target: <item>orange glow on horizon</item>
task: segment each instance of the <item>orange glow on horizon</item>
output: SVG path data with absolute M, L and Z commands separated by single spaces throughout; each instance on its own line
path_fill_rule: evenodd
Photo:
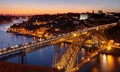
M 30 15 L 43 14 L 51 14 L 64 13 L 72 12 L 75 13 L 79 13 L 88 12 L 86 11 L 77 11 L 63 10 L 26 10 L 22 9 L 24 10 L 20 9 L 21 10 L 15 9 L 17 10 L 4 10 L 0 11 L 0 14 L 6 14 L 19 15 Z
M 20 5 L 12 4 L 14 5 L 8 6 L 10 7 L 6 6 L 0 6 L 0 14 L 5 14 L 20 15 L 28 15 L 43 14 L 53 14 L 62 13 L 66 13 L 71 12 L 78 13 L 89 12 L 87 11 L 92 12 L 91 8 L 86 7 L 82 8 L 84 7 L 75 7 L 72 5 L 68 7 L 69 6 L 58 6 L 54 7 L 50 6 L 38 6 L 40 7 L 36 6 L 27 5 L 29 6 L 22 5 L 24 6 Z
M 120 12 L 119 7 L 119 2 L 115 1 L 113 2 L 112 0 L 108 2 L 112 2 L 108 4 L 107 0 L 106 2 L 105 0 L 104 2 L 99 0 L 93 1 L 86 0 L 84 3 L 84 0 L 77 0 L 79 1 L 75 0 L 74 1 L 72 0 L 69 1 L 65 0 L 66 1 L 62 0 L 64 1 L 59 0 L 61 1 L 53 0 L 54 1 L 50 0 L 1 0 L 0 5 L 0 14 L 5 14 L 20 15 L 28 15 L 43 14 L 50 14 L 65 13 L 71 12 L 78 13 L 84 13 L 89 12 L 91 13 L 93 9 L 95 11 L 93 12 L 98 12 L 98 10 L 103 10 L 103 12 Z
M 64 13 L 72 12 L 75 13 L 83 13 L 90 12 L 91 14 L 92 10 L 93 9 L 87 8 L 79 8 L 81 9 L 75 8 L 62 8 L 64 9 L 60 8 L 57 9 L 53 8 L 43 8 L 43 7 L 38 9 L 36 8 L 37 9 L 33 8 L 17 7 L 8 8 L 4 7 L 0 7 L 0 14 L 6 14 L 19 15 L 31 15 L 44 14 L 51 14 Z M 110 12 L 106 10 L 106 11 L 103 12 Z M 94 11 L 97 12 L 97 10 Z
M 9 8 L 7 7 L 0 7 L 0 14 L 6 14 L 19 15 L 31 15 L 44 14 L 51 14 L 64 13 L 72 12 L 77 13 L 82 13 L 91 12 L 93 11 L 89 8 L 84 8 L 86 7 L 82 8 L 73 8 L 75 7 L 71 8 L 73 7 L 67 8 L 68 7 L 62 8 L 64 7 L 58 8 L 53 8 L 43 7 L 39 8 L 29 7 L 31 8 L 27 7 L 25 7 L 21 6 L 23 7 L 18 6 L 14 7 L 16 6 L 13 6 Z

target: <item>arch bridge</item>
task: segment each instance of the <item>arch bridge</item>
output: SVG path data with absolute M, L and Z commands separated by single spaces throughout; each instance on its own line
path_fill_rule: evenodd
M 64 70 L 66 72 L 70 72 L 79 70 L 84 64 L 97 55 L 101 52 L 101 51 L 106 50 L 107 46 L 108 39 L 107 41 L 107 39 L 101 32 L 97 31 L 90 31 L 82 34 L 80 34 L 74 38 L 72 43 L 71 44 L 62 56 L 58 56 L 61 54 L 57 53 L 54 54 L 56 54 L 54 58 L 53 65 L 53 67 L 55 67 L 59 69 L 60 70 Z M 84 54 L 84 53 L 87 55 L 80 57 L 79 56 L 80 52 Z M 57 50 L 56 52 L 58 52 Z
M 53 67 L 54 67 L 60 70 L 60 71 L 69 72 L 73 72 L 79 70 L 81 67 L 82 66 L 91 59 L 100 53 L 101 51 L 106 50 L 107 46 L 108 39 L 107 41 L 107 39 L 104 35 L 104 30 L 106 29 L 117 25 L 117 23 L 113 23 L 111 24 L 107 24 L 94 27 L 87 28 L 81 29 L 79 29 L 75 31 L 69 33 L 57 35 L 58 36 L 54 36 L 50 39 L 40 40 L 34 41 L 30 43 L 26 43 L 21 45 L 17 45 L 6 48 L 0 49 L 0 59 L 7 58 L 22 52 L 24 53 L 28 53 L 41 47 L 43 47 L 47 45 L 55 44 L 61 42 L 66 41 L 71 39 L 72 41 L 69 47 L 68 47 L 63 55 L 58 54 L 59 50 L 59 49 L 56 48 L 56 52 L 53 60 Z M 84 55 L 81 57 L 79 57 L 80 54 Z
M 106 26 L 102 28 L 98 27 L 93 28 L 95 29 L 91 28 L 88 28 L 88 30 L 81 33 L 75 33 L 77 34 L 73 36 L 77 36 L 73 38 L 73 40 L 70 45 L 62 56 L 60 53 L 61 52 L 57 50 L 60 50 L 56 48 L 56 49 L 53 61 L 53 67 L 54 67 L 61 71 L 62 72 L 74 72 L 78 71 L 81 67 L 92 59 L 96 56 L 102 51 L 106 50 L 108 46 L 108 41 L 104 34 L 104 30 L 108 28 Z M 86 55 L 83 55 L 84 54 Z

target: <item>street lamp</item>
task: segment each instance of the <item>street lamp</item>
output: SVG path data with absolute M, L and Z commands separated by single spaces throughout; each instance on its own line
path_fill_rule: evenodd
M 72 35 L 75 37 L 78 35 L 75 33 Z

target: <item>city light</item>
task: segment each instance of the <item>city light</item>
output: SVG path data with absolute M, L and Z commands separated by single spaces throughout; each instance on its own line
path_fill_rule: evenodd
M 107 42 L 103 41 L 100 43 L 104 44 Z
M 116 60 L 118 59 L 113 59 L 114 55 L 107 57 L 110 54 L 114 54 L 114 53 L 119 55 L 120 51 L 120 45 L 119 40 L 120 28 L 119 24 L 120 24 L 120 12 L 119 8 L 120 4 L 119 5 L 120 1 L 111 1 L 113 0 L 105 1 L 95 0 L 91 1 L 87 0 L 68 0 L 70 1 L 64 0 L 52 0 L 18 0 L 20 1 L 14 0 L 4 0 L 0 2 L 0 55 L 0 59 L 2 62 L 0 61 L 0 72 L 10 72 L 4 70 L 10 70 L 11 68 L 11 72 L 18 72 L 21 70 L 20 72 L 25 72 L 33 71 L 37 69 L 36 65 L 40 66 L 38 70 L 40 71 L 47 72 L 76 72 L 80 71 L 84 67 L 82 66 L 87 67 L 86 64 L 98 64 L 92 67 L 95 70 L 89 72 L 109 72 L 113 71 L 114 72 L 113 70 L 114 68 L 116 72 L 119 68 L 114 65 L 119 66 Z M 24 65 L 26 64 L 31 64 L 36 66 L 30 66 L 34 68 L 26 67 L 30 65 Z M 8 62 L 14 62 L 10 63 L 10 67 Z M 17 64 L 13 65 L 15 64 L 14 63 L 19 63 Z M 88 72 L 88 68 L 87 71 L 84 72 Z M 23 68 L 25 67 L 28 69 Z M 6 63 L 6 65 L 3 64 Z M 115 61 L 116 63 L 113 62 Z M 1 66 L 3 65 L 4 67 Z M 111 67 L 108 66 L 110 65 Z M 11 67 L 14 66 L 16 67 Z
M 98 26 L 97 28 L 96 26 L 96 30 L 99 30 Z
M 75 33 L 72 35 L 75 37 L 78 35 Z
M 61 66 L 56 67 L 58 68 L 58 70 L 62 69 L 59 67 Z
M 114 44 L 114 40 L 109 40 L 108 43 L 107 50 L 111 50 Z
M 81 34 L 87 34 L 89 32 L 86 31 Z
M 108 45 L 107 50 L 111 50 L 111 46 L 109 46 Z

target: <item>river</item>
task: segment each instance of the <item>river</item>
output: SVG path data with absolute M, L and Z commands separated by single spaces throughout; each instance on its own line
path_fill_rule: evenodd
M 9 62 L 18 63 L 23 63 L 32 65 L 41 66 L 52 66 L 53 59 L 54 55 L 55 46 L 53 45 L 46 47 L 40 49 L 27 54 L 23 57 L 24 62 L 21 61 L 21 57 L 20 56 L 16 56 L 5 61 Z M 120 72 L 120 56 L 116 56 L 110 55 L 101 54 L 96 58 L 98 59 L 94 59 L 88 63 L 84 66 L 83 67 L 79 72 Z M 9 46 L 22 44 L 28 42 L 30 42 L 34 40 L 34 38 L 31 38 L 23 36 L 19 36 L 11 33 L 7 33 L 6 31 L 9 26 L 14 24 L 15 23 L 20 23 L 24 20 L 18 19 L 20 20 L 17 20 L 7 24 L 4 24 L 0 25 L 0 48 L 8 47 Z M 64 47 L 60 47 L 64 49 L 63 50 L 67 48 Z
M 120 56 L 116 55 L 113 56 L 113 55 L 100 54 L 97 58 L 98 59 L 94 59 L 92 60 L 84 66 L 83 66 L 79 72 L 120 72 Z
M 48 46 L 50 47 L 46 47 L 36 51 L 26 54 L 26 57 L 25 55 L 24 60 L 27 60 L 23 63 L 34 65 L 41 66 L 52 66 L 52 62 L 54 51 L 54 46 Z M 24 36 L 19 36 L 11 33 L 7 33 L 6 31 L 9 26 L 14 24 L 15 23 L 21 23 L 22 21 L 22 19 L 18 19 L 20 20 L 17 20 L 7 24 L 1 24 L 0 27 L 0 48 L 8 47 L 14 45 L 19 45 L 24 43 L 33 41 L 34 39 L 33 38 L 29 38 Z M 5 61 L 10 62 L 17 63 L 21 63 L 20 57 L 18 56 L 11 58 Z

